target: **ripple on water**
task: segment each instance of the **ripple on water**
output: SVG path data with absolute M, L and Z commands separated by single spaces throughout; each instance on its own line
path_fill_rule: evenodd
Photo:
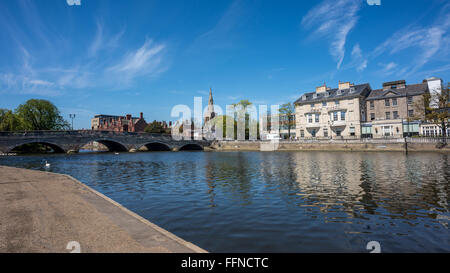
M 287 152 L 265 153 L 256 152 L 192 153 L 151 152 L 114 155 L 109 153 L 72 155 L 0 157 L 0 164 L 43 170 L 42 162 L 45 157 L 52 165 L 47 171 L 69 174 L 171 232 L 208 250 L 218 252 L 367 252 L 364 245 L 373 240 L 380 241 L 383 252 L 450 252 L 450 238 L 448 230 L 450 215 L 448 207 L 450 172 L 448 155 L 436 153 L 358 153 L 328 152 Z

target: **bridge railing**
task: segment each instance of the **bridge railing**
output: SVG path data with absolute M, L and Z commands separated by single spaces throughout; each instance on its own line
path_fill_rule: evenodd
M 0 136 L 25 136 L 29 137 L 38 136 L 61 136 L 92 135 L 106 135 L 113 136 L 111 135 L 118 136 L 140 136 L 169 137 L 172 135 L 168 134 L 160 134 L 140 132 L 124 132 L 108 131 L 86 130 L 66 130 L 62 131 L 52 130 L 43 130 L 39 131 L 0 131 Z
M 368 144 L 372 143 L 374 144 L 397 143 L 404 143 L 405 139 L 403 138 L 343 138 L 335 139 L 307 138 L 302 139 L 294 140 L 278 140 L 279 143 L 285 143 L 300 144 L 304 143 L 315 144 L 349 144 L 353 143 Z M 406 140 L 409 143 L 441 143 L 443 142 L 450 143 L 450 137 L 442 138 L 444 137 L 408 137 Z M 239 143 L 260 142 L 267 143 L 271 140 L 222 140 L 219 142 L 232 142 Z

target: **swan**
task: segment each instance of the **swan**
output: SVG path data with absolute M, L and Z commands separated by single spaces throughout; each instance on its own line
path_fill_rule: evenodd
M 115 152 L 115 155 L 119 155 L 119 153 L 117 152 Z
M 45 160 L 45 166 L 46 168 L 50 167 L 50 163 L 47 162 L 47 160 Z

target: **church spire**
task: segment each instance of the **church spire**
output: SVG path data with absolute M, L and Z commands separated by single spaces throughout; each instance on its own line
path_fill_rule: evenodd
M 209 99 L 208 106 L 211 106 L 212 108 L 213 111 L 213 103 L 214 105 L 212 94 L 212 88 L 210 87 Z
M 205 122 L 214 118 L 215 116 L 214 107 L 214 103 L 212 93 L 212 89 L 210 86 L 209 98 L 207 112 L 205 114 Z

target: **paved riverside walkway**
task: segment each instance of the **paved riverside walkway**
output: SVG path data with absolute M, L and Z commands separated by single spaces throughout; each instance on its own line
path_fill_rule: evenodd
M 205 252 L 204 250 L 153 224 L 110 199 L 83 184 L 70 176 L 61 174 L 0 166 L 0 252 L 71 252 L 65 248 L 70 241 L 79 242 L 82 253 L 89 252 L 157 252 L 170 253 L 179 252 L 186 253 Z

